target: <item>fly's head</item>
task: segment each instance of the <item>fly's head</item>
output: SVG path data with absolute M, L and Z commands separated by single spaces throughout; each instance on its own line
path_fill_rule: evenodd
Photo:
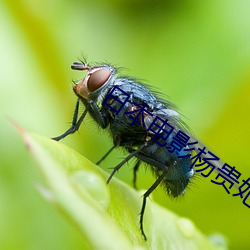
M 72 69 L 77 70 L 86 70 L 87 72 L 86 76 L 81 80 L 74 85 L 73 89 L 76 95 L 85 101 L 86 100 L 102 98 L 105 94 L 105 88 L 111 85 L 114 81 L 116 77 L 116 73 L 114 68 L 109 65 L 89 66 L 88 64 L 81 62 L 74 62 L 71 67 Z

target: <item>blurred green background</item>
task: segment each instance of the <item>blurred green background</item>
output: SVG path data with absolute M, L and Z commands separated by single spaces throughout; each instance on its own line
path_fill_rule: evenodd
M 69 127 L 76 99 L 72 91 L 72 81 L 82 78 L 82 73 L 70 70 L 71 63 L 79 57 L 86 56 L 89 62 L 107 61 L 113 64 L 127 68 L 124 74 L 144 79 L 163 93 L 178 106 L 195 135 L 208 146 L 222 159 L 242 173 L 241 181 L 250 177 L 249 162 L 248 156 L 250 135 L 249 129 L 250 89 L 250 1 L 244 0 L 176 1 L 116 0 L 92 1 L 51 1 L 45 0 L 27 1 L 0 1 L 0 8 L 0 176 L 0 249 L 81 249 L 82 237 L 57 211 L 40 196 L 34 187 L 39 181 L 39 176 L 19 136 L 8 120 L 10 117 L 26 129 L 50 137 L 59 135 Z M 223 233 L 229 240 L 231 249 L 249 249 L 250 209 L 245 206 L 240 198 L 228 195 L 223 188 L 210 182 L 211 178 L 198 178 L 182 198 L 175 201 L 166 196 L 160 187 L 152 197 L 158 202 L 182 216 L 190 218 L 206 234 L 217 232 Z M 112 142 L 105 132 L 98 130 L 89 117 L 81 127 L 80 131 L 62 141 L 95 162 L 110 148 Z M 108 171 L 125 156 L 122 151 L 116 150 L 101 166 Z M 146 189 L 154 180 L 149 170 L 142 168 L 139 173 L 139 187 Z M 132 163 L 119 171 L 117 177 L 130 184 L 132 183 Z

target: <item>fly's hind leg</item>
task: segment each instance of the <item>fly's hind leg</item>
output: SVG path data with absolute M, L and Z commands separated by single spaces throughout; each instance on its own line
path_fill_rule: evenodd
M 161 174 L 149 189 L 144 193 L 143 197 L 143 201 L 141 210 L 140 215 L 140 229 L 142 234 L 144 238 L 144 240 L 147 240 L 146 234 L 145 234 L 143 226 L 143 222 L 144 214 L 146 206 L 146 200 L 148 197 L 157 187 L 162 181 L 164 178 L 166 174 L 167 173 L 162 173 L 164 174 Z

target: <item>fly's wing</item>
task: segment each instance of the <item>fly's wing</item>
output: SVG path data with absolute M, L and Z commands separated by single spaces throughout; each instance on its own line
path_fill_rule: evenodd
M 159 117 L 163 119 L 163 120 L 167 119 L 172 126 L 174 127 L 176 132 L 180 129 L 183 132 L 190 136 L 190 142 L 196 142 L 194 151 L 198 154 L 199 153 L 200 153 L 199 147 L 201 149 L 206 148 L 206 152 L 211 152 L 211 150 L 204 145 L 204 144 L 200 142 L 193 136 L 191 131 L 187 125 L 182 121 L 180 113 L 170 106 L 169 108 L 164 108 L 156 110 L 158 111 L 152 112 L 153 116 L 151 117 L 149 116 L 144 119 L 147 128 L 147 130 L 150 125 L 154 119 L 155 117 Z M 214 157 L 206 157 L 205 153 L 200 155 L 201 159 L 204 158 L 207 163 L 208 163 L 210 168 L 214 167 L 214 171 L 220 174 L 227 179 L 230 178 L 225 174 L 224 173 L 222 168 L 224 164 L 222 160 L 218 157 L 212 153 Z M 233 184 L 236 189 L 240 189 L 238 185 L 234 180 L 230 179 L 233 183 Z M 160 128 L 158 126 L 158 128 L 154 130 L 156 131 Z M 196 171 L 198 175 L 200 173 Z M 212 158 L 210 159 L 205 159 L 206 158 Z M 167 104 L 164 105 L 167 106 Z
M 219 157 L 219 160 L 215 159 L 207 160 L 205 161 L 211 164 L 210 167 L 211 169 L 214 165 L 214 170 L 215 172 L 220 174 L 226 178 L 226 179 L 230 178 L 226 175 L 225 175 L 223 171 L 222 168 L 224 164 L 224 163 Z M 203 149 L 205 147 L 207 152 L 210 151 L 211 153 L 211 150 L 201 142 L 197 142 L 199 143 L 195 144 L 195 150 L 194 150 L 197 154 L 201 151 L 197 148 Z M 229 179 L 235 184 L 233 185 L 238 191 L 239 189 L 238 183 L 236 183 L 233 179 Z M 192 142 L 196 142 L 198 141 L 195 137 L 191 135 L 190 137 L 190 141 Z M 201 155 L 201 157 L 202 159 L 206 157 L 205 155 Z M 198 174 L 201 174 L 199 173 L 195 172 Z M 222 171 L 220 171 L 221 169 Z

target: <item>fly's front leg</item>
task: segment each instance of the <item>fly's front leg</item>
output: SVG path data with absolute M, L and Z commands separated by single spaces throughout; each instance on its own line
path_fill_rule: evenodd
M 78 98 L 75 108 L 72 123 L 71 127 L 64 133 L 61 135 L 57 137 L 51 138 L 54 140 L 58 141 L 62 139 L 70 134 L 75 133 L 79 128 L 87 113 L 88 112 L 92 115 L 95 120 L 100 124 L 102 128 L 106 128 L 108 124 L 107 121 L 105 114 L 101 111 L 97 104 L 93 101 L 88 102 L 88 103 L 85 110 L 80 117 L 78 121 L 77 118 L 78 120 L 79 107 L 80 101 Z
M 79 128 L 82 122 L 88 111 L 88 105 L 85 110 L 80 117 L 78 121 L 77 118 L 78 120 L 79 104 L 79 98 L 76 103 L 71 127 L 64 133 L 62 135 L 52 138 L 54 140 L 58 141 L 64 138 L 70 134 L 75 133 Z

